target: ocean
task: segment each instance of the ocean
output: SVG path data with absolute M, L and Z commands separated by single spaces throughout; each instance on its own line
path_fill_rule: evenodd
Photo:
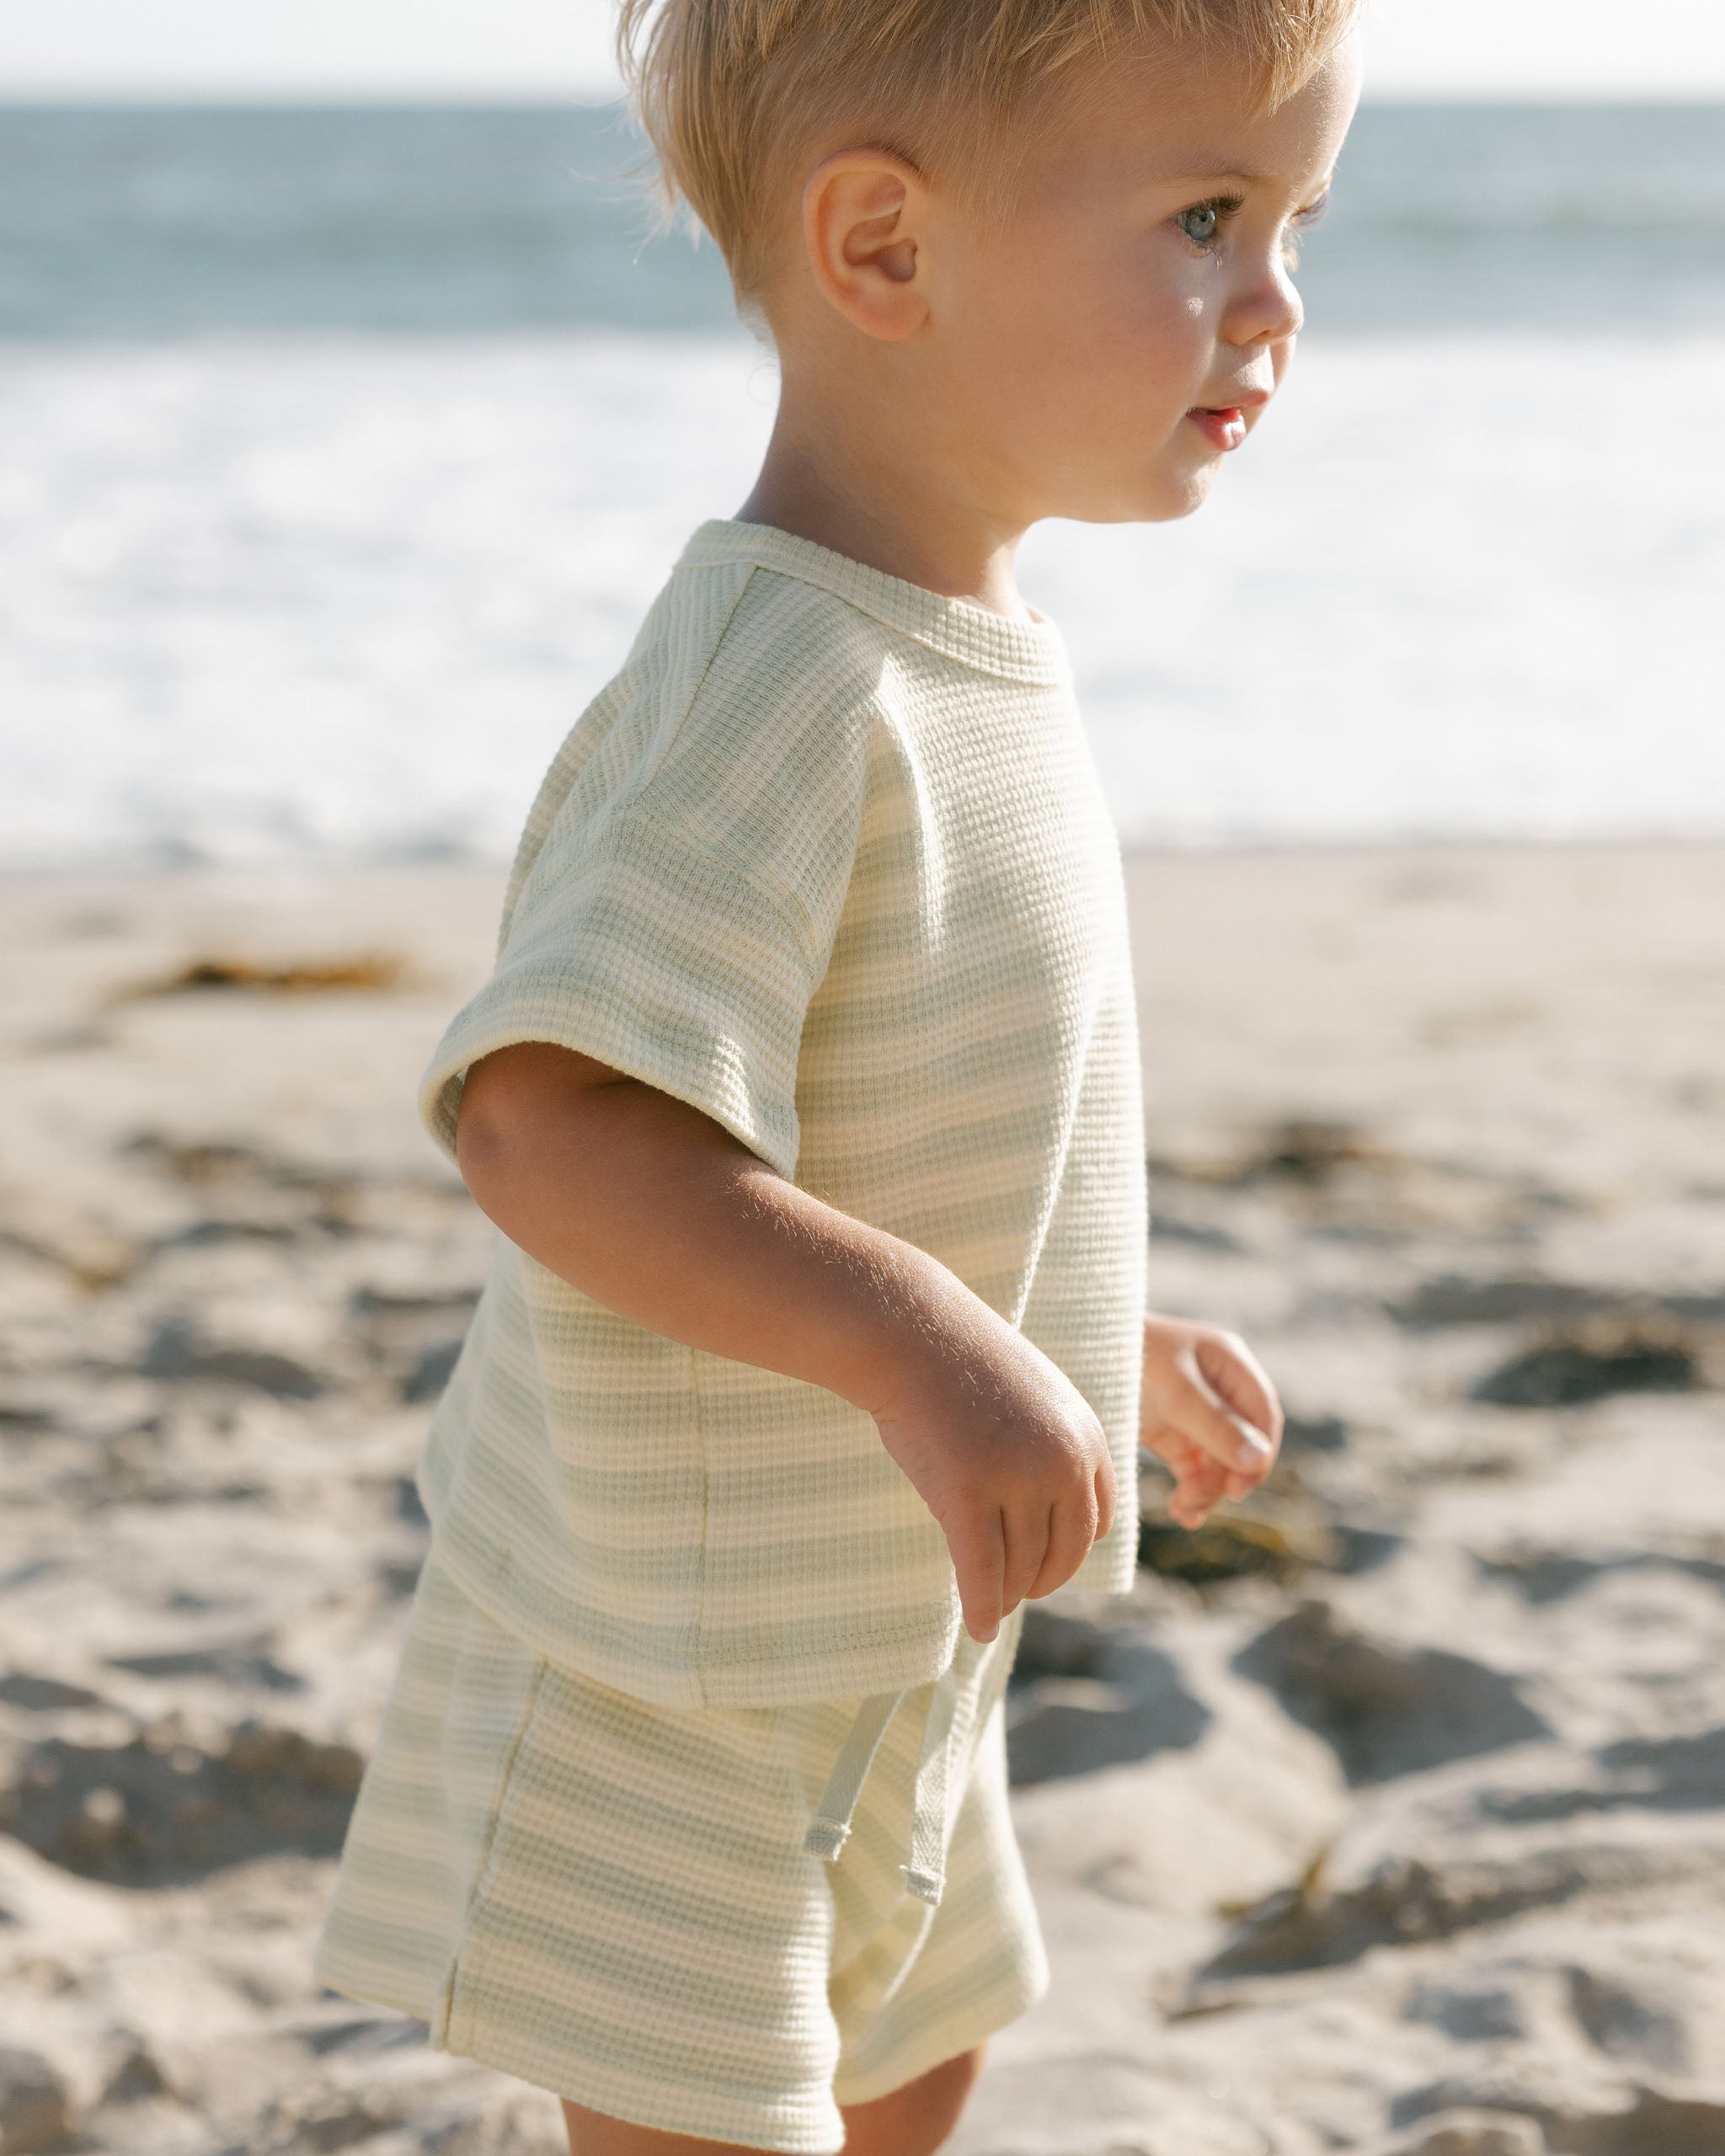
M 627 132 L 605 109 L 14 109 L 0 111 L 0 853 L 11 866 L 504 852 L 557 741 L 615 665 L 688 529 L 742 499 L 772 419 L 772 360 L 735 323 L 713 248 L 650 230 Z M 1024 544 L 1022 585 L 1065 632 L 1103 776 L 1128 842 L 1173 844 L 1713 834 L 1725 828 L 1725 108 L 1402 107 L 1365 107 L 1299 275 L 1310 324 L 1283 398 L 1196 517 L 1166 526 L 1042 526 Z

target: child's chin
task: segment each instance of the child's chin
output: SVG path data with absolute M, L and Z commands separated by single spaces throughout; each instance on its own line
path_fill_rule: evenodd
M 1132 513 L 1136 521 L 1175 520 L 1190 515 L 1205 504 L 1222 460 L 1218 456 L 1199 465 L 1168 476 L 1155 489 L 1147 489 L 1144 504 Z
M 1097 492 L 1085 505 L 1052 510 L 1044 514 L 1076 521 L 1102 524 L 1170 521 L 1188 516 L 1203 505 L 1210 492 L 1221 460 L 1219 455 L 1202 466 L 1183 469 L 1177 472 L 1145 475 L 1139 483 L 1122 487 L 1118 483 Z

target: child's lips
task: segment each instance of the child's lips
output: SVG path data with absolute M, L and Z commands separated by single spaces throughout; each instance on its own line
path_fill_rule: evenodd
M 1193 408 L 1184 415 L 1197 426 L 1216 450 L 1230 452 L 1239 447 L 1246 439 L 1247 429 L 1244 410 L 1238 405 L 1217 408 Z

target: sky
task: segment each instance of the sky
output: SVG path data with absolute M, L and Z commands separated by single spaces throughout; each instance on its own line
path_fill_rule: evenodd
M 54 0 L 0 8 L 0 98 L 216 97 L 602 98 L 617 89 L 609 57 L 610 0 Z M 1725 97 L 1725 0 L 1371 0 L 1365 35 L 1369 94 L 1386 98 Z

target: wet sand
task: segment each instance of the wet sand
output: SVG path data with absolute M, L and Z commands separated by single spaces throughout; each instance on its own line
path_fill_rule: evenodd
M 1154 1300 L 1242 1329 L 1279 1380 L 1294 1422 L 1269 1489 L 1195 1538 L 1167 1525 L 1151 1471 L 1139 1588 L 1130 1602 L 1060 1596 L 1033 1611 L 1010 1705 L 1018 1822 L 1057 1975 L 1049 1999 L 996 2040 L 958 2156 L 1722 2156 L 1725 2098 L 1725 847 L 1156 856 L 1130 864 L 1151 1131 Z M 491 1233 L 413 1119 L 413 1081 L 449 1012 L 489 965 L 500 873 L 423 869 L 23 880 L 0 886 L 0 2150 L 558 2156 L 562 2133 L 547 2095 L 425 2048 L 419 2026 L 314 1988 L 307 1962 L 350 1796 L 382 1708 L 425 1535 L 409 1479 L 426 1417 L 482 1279 Z

